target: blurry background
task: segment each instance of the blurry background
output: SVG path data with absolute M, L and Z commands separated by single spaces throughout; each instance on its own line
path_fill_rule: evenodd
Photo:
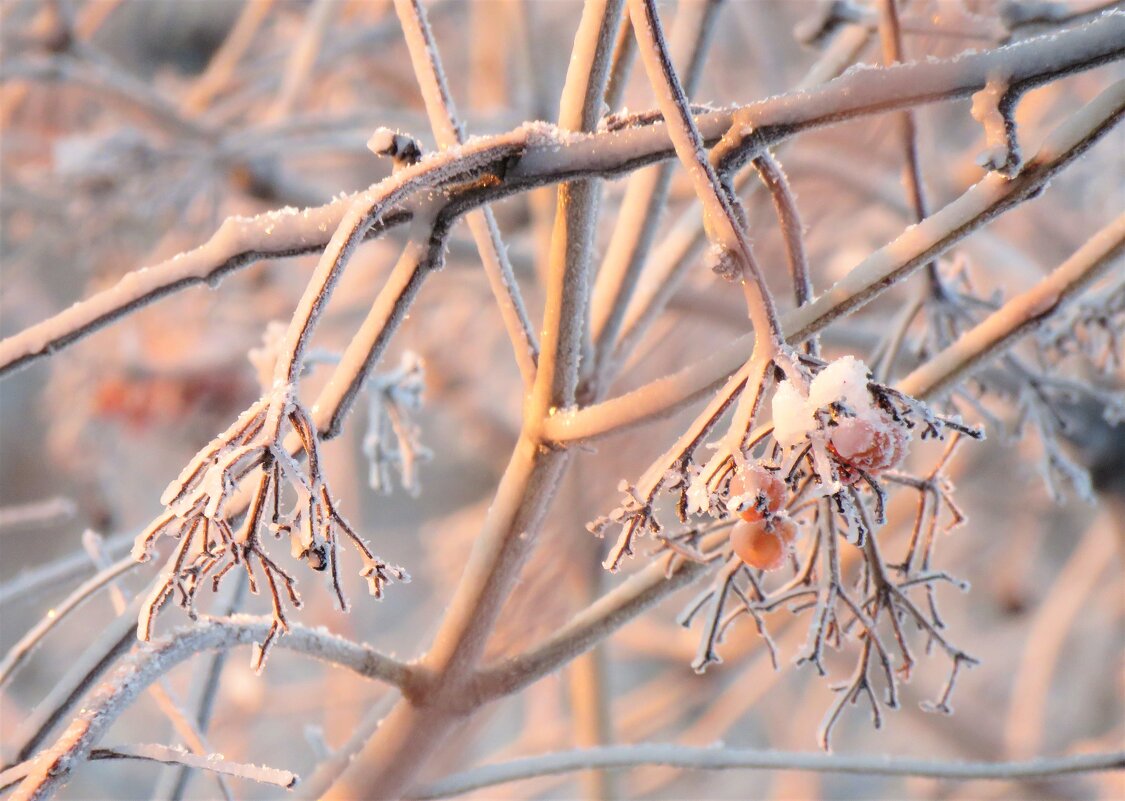
M 11 334 L 116 281 L 123 274 L 199 244 L 229 215 L 316 204 L 377 182 L 390 168 L 364 148 L 374 127 L 398 128 L 433 144 L 394 10 L 384 0 L 6 1 L 0 4 L 0 226 L 0 334 Z M 991 430 L 988 443 L 962 445 L 952 471 L 969 522 L 939 541 L 938 565 L 973 583 L 970 594 L 939 590 L 951 637 L 984 664 L 961 675 L 952 718 L 926 714 L 917 705 L 939 693 L 948 665 L 939 657 L 921 659 L 900 709 L 875 732 L 864 707 L 850 708 L 836 734 L 836 751 L 990 760 L 1123 747 L 1122 517 L 1125 513 L 1125 429 L 1105 426 L 1097 409 L 1074 406 L 1073 457 L 1093 471 L 1099 503 L 1052 504 L 1040 478 L 1041 443 Z M 191 456 L 258 395 L 257 374 L 247 356 L 272 320 L 287 320 L 315 260 L 312 256 L 261 262 L 209 288 L 183 291 L 0 383 L 0 646 L 7 649 L 93 568 L 79 541 L 87 527 L 101 534 L 115 559 L 159 509 L 158 495 Z M 422 652 L 434 630 L 516 437 L 521 406 L 519 378 L 468 231 L 456 228 L 445 271 L 429 281 L 381 368 L 392 369 L 410 351 L 425 364 L 424 408 L 415 418 L 432 459 L 420 467 L 421 493 L 371 491 L 361 407 L 325 451 L 327 470 L 346 513 L 386 559 L 406 566 L 415 579 L 375 604 L 347 568 L 352 615 L 335 612 L 325 587 L 301 583 L 307 608 L 296 617 L 407 658 Z M 735 626 L 722 651 L 725 662 L 699 677 L 689 668 L 699 632 L 674 625 L 686 592 L 625 627 L 605 648 L 615 739 L 808 750 L 832 695 L 825 681 L 787 663 L 806 638 L 806 619 L 776 614 L 772 627 L 783 653 L 783 670 L 774 673 L 752 625 Z M 553 120 L 581 5 L 569 0 L 480 0 L 426 4 L 458 108 L 470 134 L 503 132 L 528 119 Z M 802 136 L 779 154 L 799 198 L 817 290 L 822 290 L 909 223 L 896 120 L 882 115 Z M 228 660 L 208 737 L 227 758 L 309 772 L 323 743 L 338 747 L 385 689 L 279 649 L 259 679 L 242 648 Z M 619 581 L 596 568 L 606 544 L 585 532 L 584 523 L 618 504 L 618 480 L 635 479 L 693 415 L 690 411 L 580 454 L 492 647 L 497 654 L 528 646 L 584 607 L 594 587 Z M 986 296 L 994 287 L 1009 296 L 1052 268 L 1122 210 L 1125 140 L 1120 130 L 1108 136 L 1036 199 L 967 240 L 954 254 Z M 610 791 L 636 798 L 1125 797 L 1120 774 L 1014 785 L 743 772 L 691 774 L 652 768 L 612 775 Z M 723 5 L 696 102 L 746 103 L 796 86 L 823 51 L 794 37 L 824 6 L 803 0 L 731 0 Z M 483 762 L 574 746 L 573 682 L 565 671 L 483 711 L 431 767 L 430 777 Z M 700 264 L 621 373 L 614 394 L 683 366 L 748 329 L 740 297 Z M 982 178 L 983 136 L 965 101 L 918 108 L 921 162 L 933 209 Z M 20 723 L 114 612 L 101 595 L 59 627 L 1 696 L 0 739 Z M 999 3 L 913 0 L 905 49 L 912 59 L 990 47 L 1006 36 Z M 540 314 L 543 257 L 553 217 L 553 188 L 509 199 L 494 209 L 534 320 Z M 316 347 L 336 352 L 347 342 L 396 257 L 399 233 L 361 249 L 335 296 Z M 1123 71 L 1115 64 L 1031 92 L 1018 107 L 1025 150 Z M 167 790 L 168 770 L 148 765 L 92 762 L 78 771 L 63 798 L 148 798 Z M 868 354 L 912 289 L 900 287 L 825 335 L 828 353 Z M 755 246 L 783 305 L 790 304 L 783 253 L 768 195 L 758 191 L 747 200 Z M 174 741 L 166 720 L 144 696 L 107 737 L 107 743 Z M 478 794 L 479 798 L 577 797 L 594 787 L 577 776 L 530 781 Z M 886 538 L 907 538 L 916 498 L 902 493 L 892 504 Z M 639 65 L 629 79 L 624 105 L 634 111 L 655 105 Z M 606 183 L 599 248 L 608 242 L 624 182 Z M 662 231 L 679 221 L 693 194 L 677 172 Z M 170 674 L 172 693 L 191 698 L 197 661 Z M 27 591 L 18 582 L 45 565 L 58 578 Z M 196 775 L 186 797 L 214 798 L 214 779 Z M 279 791 L 236 783 L 238 797 L 271 797 Z M 831 662 L 841 678 L 854 662 L 854 644 Z M 135 592 L 156 568 L 148 565 L 122 583 Z M 857 59 L 879 62 L 878 37 L 871 36 Z M 919 472 L 938 452 L 922 446 L 912 454 Z M 997 402 L 991 411 L 1014 425 L 1016 410 Z M 170 609 L 159 626 L 184 624 L 180 609 Z M 244 608 L 265 613 L 268 600 L 251 596 Z M 1121 369 L 1098 381 L 1121 389 Z M 311 396 L 322 376 L 315 370 L 305 382 Z M 674 25 L 676 3 L 661 9 Z

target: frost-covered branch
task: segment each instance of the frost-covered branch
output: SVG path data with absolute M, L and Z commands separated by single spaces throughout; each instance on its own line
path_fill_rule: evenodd
M 1049 778 L 1078 773 L 1121 770 L 1125 765 L 1125 752 L 1089 754 L 1015 762 L 966 762 L 887 757 L 864 757 L 793 752 L 759 751 L 748 749 L 682 746 L 676 743 L 614 746 L 542 755 L 482 767 L 444 778 L 406 796 L 412 799 L 436 799 L 450 797 L 509 782 L 594 768 L 624 768 L 648 766 L 668 766 L 694 770 L 731 770 L 735 769 L 788 770 L 882 776 L 919 776 L 953 780 L 985 780 L 1008 781 Z
M 130 556 L 103 569 L 85 581 L 58 604 L 53 606 L 8 652 L 0 664 L 0 687 L 7 683 L 18 667 L 34 650 L 50 630 L 99 591 L 109 585 L 122 575 L 134 569 L 138 563 Z
M 298 782 L 297 775 L 285 770 L 227 760 L 216 754 L 197 755 L 180 748 L 154 744 L 138 744 L 91 749 L 87 757 L 90 761 L 113 760 L 132 760 L 152 762 L 202 770 L 217 774 L 268 784 L 291 790 Z M 0 775 L 0 792 L 23 780 L 33 769 L 35 761 L 28 761 L 4 770 Z
M 534 384 L 525 405 L 523 428 L 433 644 L 420 666 L 429 672 L 425 705 L 416 705 L 406 698 L 398 703 L 364 747 L 362 753 L 329 791 L 328 796 L 352 796 L 376 788 L 380 797 L 400 797 L 428 755 L 433 754 L 463 714 L 467 688 L 502 607 L 517 582 L 519 572 L 541 526 L 567 460 L 567 452 L 546 447 L 539 432 L 553 409 L 573 404 L 586 314 L 588 249 L 594 193 L 577 187 L 560 187 L 560 201 L 549 261 L 540 356 Z M 621 4 L 592 2 L 584 6 L 560 106 L 559 123 L 563 129 L 592 130 L 599 116 Z
M 591 298 L 591 322 L 597 389 L 602 391 L 613 366 L 615 349 L 628 306 L 657 232 L 661 209 L 667 198 L 673 167 L 670 161 L 633 173 L 628 181 L 610 240 L 597 275 Z M 680 65 L 678 72 L 686 96 L 691 97 L 699 81 L 711 37 L 722 3 L 712 0 L 706 2 L 687 4 L 679 8 L 669 46 L 674 58 Z M 634 49 L 636 40 L 630 25 L 623 28 L 622 40 Z
M 216 619 L 173 632 L 168 638 L 142 646 L 121 664 L 113 676 L 101 685 L 87 701 L 82 712 L 53 744 L 35 757 L 28 775 L 12 797 L 21 801 L 48 797 L 87 756 L 119 715 L 123 713 L 143 690 L 173 667 L 199 652 L 262 641 L 272 627 L 271 619 L 239 615 L 228 619 Z M 294 625 L 288 635 L 278 645 L 352 670 L 361 675 L 404 688 L 412 679 L 412 669 L 369 648 L 323 632 Z
M 478 211 L 470 212 L 466 218 L 512 345 L 525 386 L 529 387 L 534 377 L 538 346 L 494 215 L 487 206 Z M 396 0 L 395 8 L 403 28 L 403 33 L 435 137 L 440 147 L 449 148 L 460 146 L 465 138 L 463 127 L 456 117 L 455 105 L 444 75 L 439 52 L 423 8 L 418 0 Z
M 919 104 L 966 97 L 983 88 L 994 74 L 1006 74 L 1011 82 L 1030 87 L 1125 56 L 1125 14 L 1111 12 L 1085 25 L 983 53 L 964 54 L 960 58 L 854 71 L 818 88 L 759 101 L 736 110 L 702 114 L 695 120 L 706 145 L 717 143 L 737 116 L 754 134 L 744 143 L 745 156 L 809 129 Z M 252 218 L 230 218 L 203 246 L 152 267 L 127 274 L 115 286 L 0 342 L 0 377 L 65 347 L 123 316 L 185 286 L 218 282 L 224 275 L 261 259 L 314 252 L 323 249 L 356 195 L 300 212 L 272 212 Z M 519 130 L 473 143 L 475 152 L 487 152 L 507 141 L 514 149 L 498 148 L 497 159 L 513 161 L 497 185 L 475 193 L 472 205 L 484 204 L 504 195 L 578 176 L 613 176 L 674 156 L 665 126 L 653 124 L 565 139 L 538 136 L 540 128 Z M 426 182 L 429 173 L 448 169 L 449 153 L 424 160 L 417 174 L 392 176 L 385 183 Z M 409 220 L 409 210 L 388 214 L 372 226 L 371 235 Z
M 744 213 L 734 205 L 737 201 L 732 190 L 722 184 L 718 174 L 708 159 L 703 138 L 690 111 L 688 101 L 670 56 L 654 0 L 629 0 L 630 20 L 637 36 L 643 61 L 679 160 L 686 170 L 703 207 L 704 225 L 716 255 L 717 271 L 740 281 L 746 294 L 749 313 L 756 338 L 756 347 L 771 355 L 781 343 L 781 333 L 773 300 L 753 253 L 745 230 Z
M 1056 313 L 1074 296 L 1092 283 L 1112 266 L 1121 262 L 1125 247 L 1125 213 L 1088 239 L 1083 246 L 1036 285 L 1008 300 L 1002 307 L 964 334 L 954 343 L 919 367 L 898 385 L 906 393 L 918 396 L 932 396 L 945 390 L 983 361 L 1001 354 L 1006 346 Z
M 768 152 L 764 152 L 752 161 L 756 172 L 771 195 L 784 243 L 789 270 L 797 307 L 802 306 L 814 299 L 814 291 L 810 275 L 810 269 L 804 243 L 804 230 L 794 196 L 783 168 L 774 156 Z
M 862 261 L 834 286 L 808 304 L 784 316 L 782 322 L 787 342 L 796 345 L 858 308 L 896 282 L 944 252 L 984 224 L 1040 191 L 1052 178 L 1108 133 L 1125 113 L 1125 81 L 1114 84 L 1052 131 L 1034 157 L 1028 160 L 1020 174 L 1012 179 L 991 173 L 964 194 Z M 728 344 L 707 359 L 624 395 L 548 421 L 548 437 L 560 442 L 590 439 L 661 417 L 708 393 L 744 364 L 754 344 L 749 334 Z
M 672 568 L 659 561 L 648 565 L 599 598 L 546 640 L 526 652 L 485 668 L 478 673 L 474 682 L 475 693 L 485 700 L 510 695 L 552 673 L 578 655 L 583 653 L 668 595 L 694 582 L 709 571 L 710 566 L 694 561 L 679 560 Z M 708 540 L 711 545 L 719 544 L 727 535 L 723 533 Z

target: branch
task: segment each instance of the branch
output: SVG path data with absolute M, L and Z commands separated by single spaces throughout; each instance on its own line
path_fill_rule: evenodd
M 651 248 L 667 197 L 673 164 L 666 163 L 634 173 L 628 181 L 610 241 L 598 272 L 591 299 L 591 328 L 595 346 L 594 361 L 596 390 L 602 390 L 612 372 L 613 352 L 633 293 Z M 701 76 L 704 60 L 721 4 L 719 0 L 682 5 L 676 18 L 670 46 L 682 68 L 680 74 L 686 97 L 693 94 Z M 636 41 L 632 30 L 623 26 L 623 35 L 619 39 L 620 46 L 632 49 Z
M 538 347 L 497 223 L 491 209 L 485 207 L 467 215 L 467 221 L 511 342 L 525 387 L 529 387 L 534 378 Z M 418 0 L 396 0 L 395 8 L 401 23 L 414 70 L 437 143 L 441 148 L 455 148 L 463 143 L 464 135 L 463 127 L 457 119 L 455 107 L 443 70 L 439 52 L 423 8 Z
M 132 556 L 128 556 L 103 569 L 85 581 L 59 604 L 52 607 L 48 613 L 13 646 L 0 664 L 0 687 L 7 683 L 19 665 L 29 656 L 42 640 L 61 620 L 119 577 L 140 565 Z
M 756 338 L 756 347 L 764 348 L 763 353 L 773 353 L 780 343 L 781 333 L 772 297 L 752 252 L 744 227 L 741 210 L 735 207 L 733 192 L 723 185 L 707 157 L 704 140 L 689 109 L 689 103 L 670 57 L 654 0 L 630 0 L 630 18 L 639 42 L 642 59 L 678 157 L 690 177 L 696 194 L 703 206 L 704 226 L 720 260 L 732 259 L 737 266 L 736 275 L 740 276 Z
M 919 156 L 916 117 L 911 109 L 905 109 L 898 114 L 905 159 L 903 177 L 915 222 L 923 220 L 929 213 Z M 889 65 L 904 61 L 904 49 L 901 24 L 895 0 L 879 0 L 879 33 L 882 46 L 884 63 Z M 937 286 L 939 279 L 936 262 L 932 262 L 926 266 L 933 285 Z
M 1037 154 L 1028 161 L 1020 175 L 1011 180 L 991 173 L 967 192 L 864 260 L 815 301 L 784 316 L 782 321 L 786 339 L 792 346 L 824 330 L 830 323 L 858 309 L 887 288 L 941 254 L 992 219 L 1040 192 L 1057 173 L 1074 161 L 1102 137 L 1125 115 L 1125 80 L 1112 85 L 1050 133 Z M 573 413 L 554 417 L 548 423 L 546 436 L 559 443 L 591 439 L 667 415 L 713 390 L 744 363 L 753 347 L 753 336 L 748 335 L 735 340 L 705 360 L 625 394 Z
M 619 363 L 625 361 L 646 332 L 659 317 L 699 258 L 706 236 L 700 223 L 701 211 L 697 200 L 680 214 L 680 218 L 655 251 L 638 280 L 634 297 L 626 310 L 614 356 Z M 795 91 L 799 92 L 814 88 L 838 76 L 841 71 L 853 64 L 869 38 L 865 28 L 854 27 L 834 39 L 832 43 L 812 65 L 795 87 Z M 750 173 L 744 171 L 733 177 L 734 188 L 744 203 L 757 186 L 750 182 Z
M 984 358 L 1058 310 L 1068 300 L 1103 274 L 1125 249 L 1125 213 L 1093 237 L 1080 250 L 1035 287 L 1018 296 L 902 382 L 896 390 L 920 399 L 931 397 Z M 681 565 L 672 580 L 661 582 L 664 566 L 656 562 L 587 609 L 544 644 L 478 675 L 478 692 L 485 698 L 497 697 L 525 687 L 601 640 L 658 599 L 698 578 L 708 567 L 700 564 Z M 744 379 L 745 364 L 712 401 L 709 409 L 697 418 L 697 425 L 723 410 Z M 667 455 L 653 464 L 656 469 L 666 464 Z M 695 430 L 689 430 L 683 437 L 699 439 Z M 678 442 L 668 453 L 676 453 L 683 443 Z M 624 549 L 620 542 L 614 552 L 620 556 Z M 640 486 L 646 490 L 652 485 L 641 479 Z M 642 498 L 651 502 L 652 497 L 642 492 Z
M 91 568 L 90 557 L 79 549 L 57 559 L 23 571 L 0 586 L 0 607 L 16 602 L 27 603 L 34 601 L 43 591 L 56 589 L 83 575 Z M 135 535 L 116 535 L 104 543 L 103 547 L 108 555 L 112 556 L 129 552 L 135 539 Z
M 930 397 L 949 387 L 986 359 L 997 356 L 1015 340 L 1056 313 L 1074 296 L 1106 272 L 1125 252 L 1125 213 L 1090 238 L 1083 246 L 1036 285 L 1008 301 L 998 310 L 961 336 L 958 340 L 911 373 L 898 386 L 902 392 L 917 397 Z
M 586 273 L 595 191 L 581 183 L 560 187 L 560 202 L 547 279 L 540 358 L 532 391 L 525 407 L 523 429 L 432 646 L 422 665 L 429 677 L 422 691 L 426 704 L 398 703 L 349 769 L 328 791 L 327 797 L 350 797 L 376 789 L 379 797 L 398 798 L 425 761 L 437 749 L 464 712 L 466 682 L 470 680 L 503 605 L 512 590 L 559 483 L 568 453 L 544 447 L 539 433 L 552 408 L 570 404 L 574 397 L 585 317 Z M 592 2 L 585 5 L 575 43 L 559 115 L 562 128 L 591 130 L 599 117 L 615 31 L 620 18 L 620 0 L 604 4 Z M 561 139 L 553 131 L 549 140 L 557 144 Z M 503 174 L 510 177 L 518 161 Z
M 163 640 L 141 645 L 120 667 L 114 677 L 102 684 L 86 703 L 84 710 L 53 745 L 35 757 L 30 773 L 13 796 L 13 801 L 48 797 L 86 757 L 119 715 L 123 713 L 143 690 L 175 666 L 198 652 L 262 641 L 272 627 L 272 618 L 239 615 L 225 620 L 213 620 L 174 632 Z M 297 651 L 352 670 L 360 675 L 405 688 L 413 679 L 413 669 L 369 648 L 321 631 L 292 624 L 290 632 L 276 646 Z
M 54 683 L 47 695 L 26 717 L 12 735 L 5 734 L 4 764 L 28 759 L 38 750 L 59 723 L 78 706 L 81 700 L 115 664 L 118 659 L 129 652 L 136 643 L 136 621 L 144 596 L 136 596 L 124 611 L 106 625 L 79 656 L 69 661 L 69 668 L 61 678 Z
M 840 756 L 815 753 L 760 751 L 745 749 L 650 744 L 627 746 L 614 746 L 549 754 L 481 767 L 445 778 L 406 796 L 416 800 L 445 798 L 509 782 L 594 768 L 626 768 L 658 765 L 697 770 L 752 769 L 765 770 L 789 770 L 883 776 L 917 776 L 955 780 L 994 780 L 1003 781 L 1051 778 L 1069 774 L 1118 770 L 1125 768 L 1125 752 L 1089 754 L 1015 762 L 967 762 L 922 760 L 906 758 Z
M 1031 87 L 1125 57 L 1125 14 L 1111 12 L 1086 25 L 989 51 L 946 60 L 855 71 L 814 89 L 767 99 L 737 109 L 700 115 L 695 121 L 707 146 L 719 141 L 736 117 L 754 130 L 752 147 L 765 148 L 806 130 L 909 106 L 966 97 L 985 87 L 992 73 L 1004 73 L 1012 82 Z M 115 286 L 0 342 L 0 376 L 52 354 L 128 313 L 187 286 L 218 282 L 224 275 L 258 260 L 321 251 L 355 195 L 297 213 L 271 212 L 251 218 L 234 217 L 227 220 L 205 245 L 151 267 L 127 274 Z M 502 143 L 522 143 L 522 153 L 496 186 L 476 197 L 478 206 L 504 195 L 575 177 L 614 176 L 672 157 L 673 152 L 665 125 L 653 124 L 563 140 L 542 134 L 542 125 L 480 140 L 473 149 L 479 153 Z M 447 168 L 442 156 L 431 156 L 410 179 L 424 184 L 428 172 Z M 372 236 L 407 221 L 410 214 L 390 215 L 373 226 Z M 406 180 L 398 174 L 383 182 L 392 185 Z
M 780 163 L 766 150 L 752 162 L 760 178 L 770 193 L 781 230 L 797 307 L 802 306 L 813 300 L 813 288 L 810 276 L 810 269 L 804 245 L 804 230 L 793 193 L 786 175 Z
M 197 769 L 272 785 L 286 789 L 295 788 L 299 776 L 288 771 L 268 767 L 229 761 L 216 754 L 202 756 L 190 753 L 182 748 L 153 744 L 139 744 L 91 749 L 87 759 L 92 761 L 125 759 L 154 762 Z M 24 779 L 36 767 L 33 759 L 0 772 L 0 793 Z
M 670 573 L 663 559 L 651 563 L 603 595 L 545 641 L 526 652 L 483 669 L 475 677 L 472 695 L 483 702 L 515 693 L 557 670 L 575 657 L 585 652 L 668 595 L 692 583 L 711 570 L 713 565 L 680 559 Z M 725 531 L 704 542 L 703 550 L 713 547 L 726 538 Z

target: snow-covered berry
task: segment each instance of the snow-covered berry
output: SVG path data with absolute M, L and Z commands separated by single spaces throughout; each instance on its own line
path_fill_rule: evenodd
M 784 482 L 776 473 L 758 465 L 752 465 L 737 471 L 730 481 L 728 507 L 733 511 L 737 511 L 743 520 L 752 522 L 761 520 L 765 517 L 775 515 L 782 509 L 787 493 L 787 488 Z
M 838 470 L 840 480 L 847 484 L 853 484 L 860 478 L 859 471 L 874 476 L 899 464 L 906 453 L 909 437 L 907 430 L 883 412 L 861 418 L 841 418 L 831 430 L 828 447 L 842 463 Z M 850 466 L 857 470 L 848 470 Z
M 769 571 L 781 568 L 797 533 L 797 525 L 787 518 L 754 521 L 740 520 L 731 528 L 730 541 L 732 549 L 744 563 L 753 568 Z

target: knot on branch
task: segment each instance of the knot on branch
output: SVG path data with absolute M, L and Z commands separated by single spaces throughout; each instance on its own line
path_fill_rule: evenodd
M 997 172 L 1010 178 L 1018 174 L 1022 165 L 1022 158 L 1017 137 L 1017 128 L 1014 116 L 1015 105 L 1020 95 L 1005 79 L 990 79 L 985 87 L 972 96 L 971 114 L 984 128 L 986 149 L 978 158 L 978 164 L 991 171 Z
M 421 147 L 415 138 L 410 135 L 383 127 L 379 127 L 366 142 L 366 147 L 378 157 L 391 157 L 395 169 L 416 164 L 421 160 L 423 152 Z

